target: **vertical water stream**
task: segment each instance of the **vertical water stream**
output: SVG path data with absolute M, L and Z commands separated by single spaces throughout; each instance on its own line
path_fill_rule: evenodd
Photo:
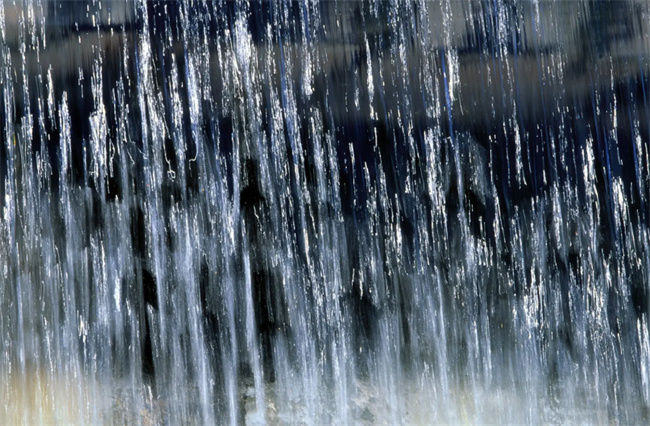
M 644 0 L 296 1 L 225 0 L 117 1 L 0 0 L 0 423 L 280 424 L 531 423 L 647 423 L 650 415 L 650 229 L 650 4 Z

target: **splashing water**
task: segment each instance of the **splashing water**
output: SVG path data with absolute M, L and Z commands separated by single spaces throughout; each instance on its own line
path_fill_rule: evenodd
M 9 423 L 261 424 L 266 423 L 647 423 L 650 418 L 650 228 L 650 4 L 645 1 L 276 1 L 110 1 L 0 0 L 0 418 Z

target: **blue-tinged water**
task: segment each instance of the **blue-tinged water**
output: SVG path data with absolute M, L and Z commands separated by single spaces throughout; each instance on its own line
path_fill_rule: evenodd
M 0 423 L 257 424 L 550 424 L 644 424 L 650 421 L 650 5 L 647 1 L 457 0 L 423 1 L 115 1 L 0 0 Z

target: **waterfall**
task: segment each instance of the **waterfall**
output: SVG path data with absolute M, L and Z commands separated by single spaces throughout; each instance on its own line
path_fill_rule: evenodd
M 650 421 L 650 3 L 644 0 L 292 1 L 240 0 L 0 0 L 0 424 L 347 424 L 530 423 L 643 424 Z

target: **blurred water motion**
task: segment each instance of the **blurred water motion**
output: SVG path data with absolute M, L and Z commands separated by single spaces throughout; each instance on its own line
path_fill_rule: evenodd
M 650 220 L 650 4 L 646 1 L 253 1 L 0 1 L 0 401 L 0 419 L 13 423 L 261 424 L 266 423 L 647 423 L 650 419 L 650 336 L 649 332 Z

